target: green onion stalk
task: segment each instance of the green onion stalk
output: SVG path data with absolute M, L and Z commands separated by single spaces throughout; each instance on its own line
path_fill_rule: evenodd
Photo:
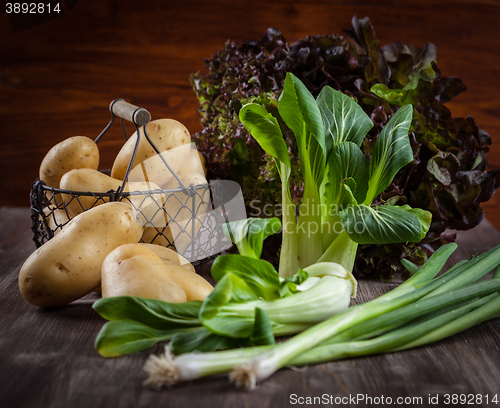
M 233 369 L 230 378 L 236 385 L 253 388 L 257 382 L 266 378 L 285 365 L 304 365 L 358 356 L 402 350 L 438 341 L 496 316 L 500 313 L 500 300 L 498 294 L 500 290 L 500 267 L 491 280 L 476 282 L 500 263 L 500 247 L 495 248 L 469 261 L 461 261 L 439 277 L 435 278 L 451 254 L 456 248 L 456 244 L 449 244 L 442 247 L 408 280 L 393 290 L 369 302 L 352 307 L 344 312 L 310 328 L 291 339 L 276 346 L 272 345 L 244 348 L 208 353 L 190 353 L 175 357 L 168 350 L 163 356 L 151 356 L 144 368 L 151 374 L 145 384 L 157 387 L 170 386 L 180 381 L 192 380 L 203 376 L 226 372 Z M 450 288 L 443 292 L 442 287 Z

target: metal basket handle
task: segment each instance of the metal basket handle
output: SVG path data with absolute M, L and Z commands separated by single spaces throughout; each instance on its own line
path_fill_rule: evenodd
M 138 107 L 121 99 L 117 99 L 112 101 L 109 108 L 112 113 L 117 116 L 121 118 L 129 121 L 133 123 L 138 126 L 146 126 L 151 120 L 151 116 L 149 112 L 145 109 L 141 107 Z
M 119 195 L 123 192 L 126 182 L 127 183 L 129 174 L 132 169 L 132 163 L 133 163 L 138 149 L 140 138 L 140 128 L 142 128 L 146 139 L 155 151 L 160 157 L 167 168 L 178 182 L 180 187 L 186 194 L 190 194 L 190 190 L 194 193 L 194 189 L 190 189 L 182 181 L 176 173 L 167 162 L 159 150 L 150 138 L 147 132 L 146 126 L 151 120 L 151 115 L 147 110 L 141 107 L 138 107 L 119 98 L 112 101 L 109 108 L 111 115 L 111 119 L 109 123 L 93 142 L 97 143 L 113 124 L 116 117 L 120 117 L 122 129 L 126 140 L 128 139 L 127 133 L 124 124 L 124 120 L 128 120 L 134 124 L 136 131 L 137 137 L 128 167 L 127 168 L 122 185 L 119 188 L 116 193 Z

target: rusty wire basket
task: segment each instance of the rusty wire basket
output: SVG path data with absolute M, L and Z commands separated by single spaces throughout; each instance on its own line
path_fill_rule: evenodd
M 117 116 L 121 118 L 121 125 L 126 141 L 128 138 L 123 119 L 131 121 L 135 126 L 137 138 L 131 159 L 121 187 L 107 192 L 75 191 L 61 189 L 48 186 L 38 178 L 32 185 L 30 198 L 33 239 L 38 248 L 53 237 L 73 218 L 67 205 L 78 205 L 84 211 L 109 201 L 120 201 L 130 203 L 144 227 L 144 232 L 141 242 L 159 244 L 175 250 L 196 266 L 212 259 L 232 243 L 224 236 L 222 225 L 228 221 L 227 214 L 224 204 L 226 200 L 224 189 L 217 181 L 202 185 L 185 185 L 159 151 L 147 134 L 146 125 L 152 120 L 149 112 L 126 102 L 121 99 L 116 99 L 110 104 L 111 120 L 95 140 L 97 144 L 114 122 Z M 141 130 L 147 140 L 179 183 L 179 187 L 167 190 L 159 189 L 144 191 L 124 191 L 138 147 Z M 109 170 L 102 170 L 104 174 L 109 174 Z M 182 212 L 182 219 L 178 218 Z

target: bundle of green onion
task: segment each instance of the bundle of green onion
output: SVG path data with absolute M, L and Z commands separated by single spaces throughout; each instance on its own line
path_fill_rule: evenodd
M 397 351 L 432 343 L 457 333 L 500 314 L 500 267 L 491 279 L 478 281 L 500 264 L 500 246 L 471 259 L 460 262 L 443 274 L 437 277 L 449 257 L 456 248 L 456 243 L 442 246 L 420 269 L 406 261 L 404 266 L 413 273 L 412 277 L 393 290 L 371 301 L 354 306 L 324 321 L 309 328 L 287 341 L 277 344 L 205 353 L 189 353 L 176 357 L 172 356 L 168 350 L 161 356 L 152 355 L 145 364 L 145 370 L 150 374 L 145 384 L 155 387 L 170 386 L 178 382 L 191 380 L 205 376 L 230 371 L 230 380 L 238 386 L 254 388 L 257 382 L 266 379 L 279 369 L 287 365 L 297 366 L 337 360 L 344 358 Z

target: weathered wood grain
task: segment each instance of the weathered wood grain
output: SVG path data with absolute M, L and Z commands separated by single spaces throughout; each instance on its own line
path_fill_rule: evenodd
M 301 397 L 347 397 L 359 394 L 371 397 L 422 398 L 422 403 L 416 401 L 395 406 L 429 406 L 428 397 L 439 395 L 442 407 L 444 394 L 453 393 L 500 395 L 500 319 L 487 322 L 436 344 L 412 350 L 385 355 L 353 359 L 312 366 L 295 370 L 285 369 L 278 372 L 252 392 L 237 390 L 230 386 L 225 376 L 210 378 L 158 392 L 142 387 L 142 381 L 147 377 L 142 367 L 150 352 L 159 353 L 164 346 L 159 345 L 150 350 L 117 359 L 104 359 L 93 349 L 93 342 L 104 321 L 91 308 L 91 304 L 99 296 L 94 294 L 61 308 L 50 310 L 41 310 L 24 301 L 18 291 L 17 278 L 21 265 L 35 247 L 31 240 L 29 212 L 26 208 L 1 208 L 0 213 L 0 402 L 1 408 L 160 407 L 249 407 L 272 408 L 291 405 L 291 393 Z M 475 229 L 459 235 L 459 248 L 453 256 L 453 262 L 488 249 L 500 243 L 500 233 L 486 222 Z M 383 293 L 395 285 L 372 281 L 360 281 L 358 301 L 366 301 Z M 475 405 L 489 407 L 497 405 L 483 403 Z M 371 405 L 359 402 L 360 407 Z
M 145 4 L 131 0 L 109 1 L 88 0 L 80 2 L 71 12 L 46 24 L 13 34 L 10 30 L 6 14 L 0 14 L 0 168 L 0 205 L 28 206 L 30 183 L 37 177 L 39 164 L 45 153 L 56 143 L 67 137 L 77 135 L 97 136 L 109 119 L 108 106 L 113 99 L 120 97 L 149 110 L 154 118 L 171 117 L 181 121 L 193 132 L 200 130 L 197 101 L 188 79 L 190 73 L 204 70 L 203 58 L 209 57 L 222 47 L 226 40 L 260 39 L 268 27 L 278 27 L 290 43 L 309 34 L 339 33 L 350 26 L 352 15 L 370 16 L 382 44 L 399 41 L 422 46 L 429 41 L 437 45 L 439 66 L 444 76 L 460 76 L 465 82 L 469 90 L 447 104 L 455 116 L 472 115 L 480 126 L 491 134 L 494 140 L 489 156 L 490 168 L 500 168 L 500 81 L 500 37 L 498 33 L 500 3 L 492 0 L 431 1 L 427 0 L 391 1 L 382 3 L 377 1 L 352 2 L 345 0 L 298 1 L 292 2 L 282 0 L 245 2 L 229 0 L 210 1 L 188 0 L 171 2 L 149 1 Z M 117 127 L 101 144 L 102 168 L 109 167 L 123 140 Z M 484 205 L 488 218 L 500 229 L 500 195 Z

